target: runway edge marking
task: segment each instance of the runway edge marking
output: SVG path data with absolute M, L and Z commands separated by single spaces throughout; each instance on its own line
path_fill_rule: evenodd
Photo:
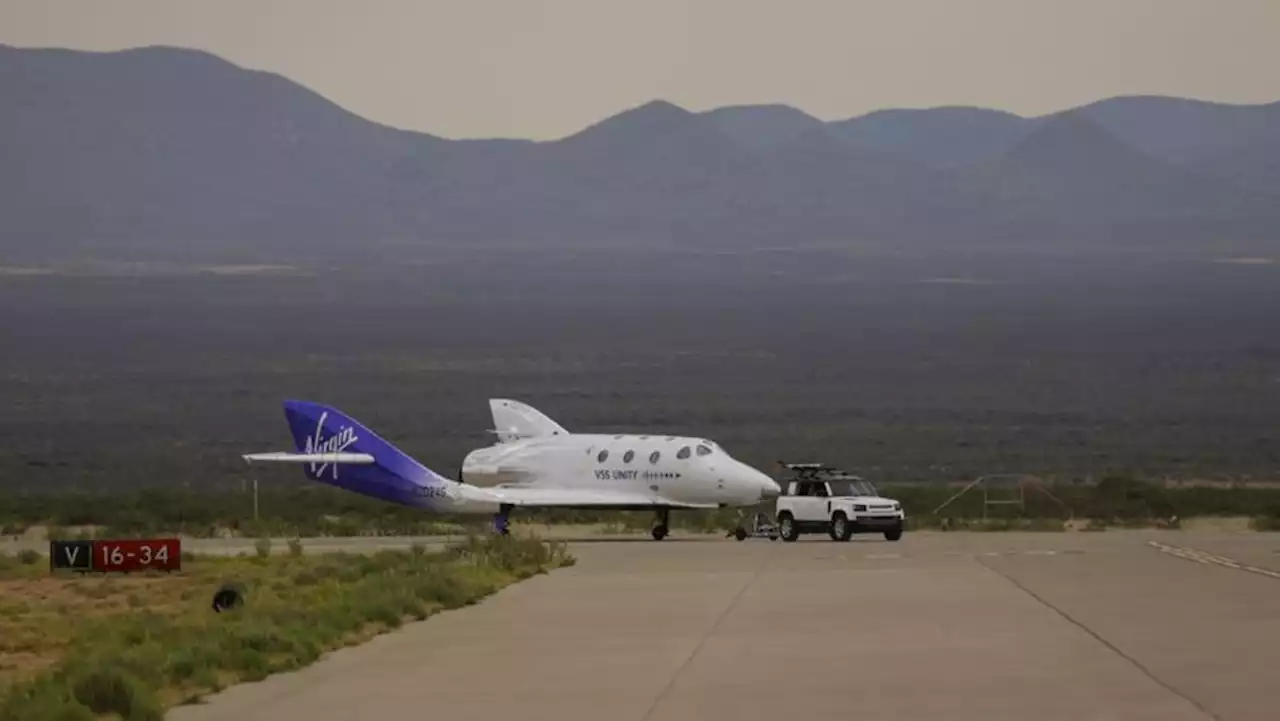
M 1215 565 L 1244 571 L 1273 578 L 1280 579 L 1280 572 L 1255 566 L 1243 564 L 1233 559 L 1190 548 L 1184 548 L 1150 540 L 1147 544 L 1166 554 L 1208 565 Z

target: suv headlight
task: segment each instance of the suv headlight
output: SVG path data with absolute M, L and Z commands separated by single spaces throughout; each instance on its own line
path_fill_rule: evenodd
M 856 512 L 866 512 L 868 507 L 864 504 L 854 504 L 852 509 Z

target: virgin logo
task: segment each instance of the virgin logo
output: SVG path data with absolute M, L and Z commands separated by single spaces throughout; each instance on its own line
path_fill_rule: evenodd
M 333 435 L 326 439 L 322 439 L 324 423 L 328 415 L 327 411 L 322 413 L 317 423 L 314 436 L 306 438 L 305 454 L 337 453 L 342 452 L 358 440 L 353 428 L 349 426 L 342 427 Z M 332 465 L 332 480 L 337 480 L 339 463 L 309 463 L 311 472 L 318 477 Z

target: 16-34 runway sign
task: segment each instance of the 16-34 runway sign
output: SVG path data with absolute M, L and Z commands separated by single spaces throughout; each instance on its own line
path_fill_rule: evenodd
M 50 541 L 50 570 L 71 570 L 85 572 L 131 572 L 147 570 L 174 571 L 180 570 L 181 562 L 180 539 L 122 539 L 117 540 L 67 541 Z

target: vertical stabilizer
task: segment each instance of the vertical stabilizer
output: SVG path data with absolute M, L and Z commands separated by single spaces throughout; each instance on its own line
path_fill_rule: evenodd
M 500 442 L 506 442 L 523 438 L 534 438 L 558 435 L 570 435 L 567 430 L 541 412 L 526 404 L 511 399 L 489 399 L 494 426 L 493 430 L 497 435 Z
M 298 452 L 295 456 L 305 460 L 303 470 L 309 479 L 393 503 L 436 510 L 451 510 L 459 499 L 458 484 L 424 466 L 353 418 L 330 406 L 301 400 L 288 400 L 283 403 L 286 418 Z M 364 457 L 370 462 L 339 462 L 343 456 Z M 331 456 L 338 460 L 331 462 L 324 456 Z

